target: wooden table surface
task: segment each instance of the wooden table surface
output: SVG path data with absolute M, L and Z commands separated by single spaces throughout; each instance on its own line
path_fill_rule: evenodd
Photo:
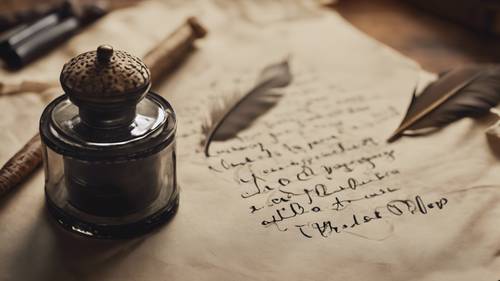
M 420 63 L 424 69 L 434 72 L 441 72 L 458 65 L 477 62 L 500 62 L 500 37 L 488 36 L 466 28 L 414 7 L 400 0 L 342 0 L 331 6 L 336 10 L 353 25 L 370 36 L 397 50 Z

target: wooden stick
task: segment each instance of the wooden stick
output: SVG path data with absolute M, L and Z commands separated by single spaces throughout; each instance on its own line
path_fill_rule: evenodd
M 41 143 L 39 134 L 37 134 L 29 140 L 17 153 L 4 164 L 0 171 L 0 196 L 4 194 L 20 183 L 25 179 L 40 165 L 42 160 Z
M 170 72 L 184 60 L 192 49 L 194 41 L 199 38 L 203 38 L 206 34 L 206 29 L 193 17 L 189 17 L 185 24 L 180 27 L 158 44 L 158 46 L 147 53 L 144 58 L 144 63 L 149 67 L 153 81 L 158 81 L 160 77 Z
M 173 70 L 178 64 L 184 60 L 192 49 L 196 39 L 206 36 L 206 29 L 194 17 L 190 17 L 187 21 L 161 42 L 153 49 L 147 53 L 144 59 L 145 64 L 150 68 L 152 76 L 152 83 L 157 82 L 161 76 Z M 12 157 L 8 161 L 0 170 L 0 196 L 6 193 L 21 183 L 40 166 L 42 159 L 42 146 L 39 134 L 37 134 L 32 138 Z

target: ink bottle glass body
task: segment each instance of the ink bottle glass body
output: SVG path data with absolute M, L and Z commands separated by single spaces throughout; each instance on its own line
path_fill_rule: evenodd
M 100 46 L 97 50 L 82 54 L 72 59 L 65 65 L 61 74 L 61 84 L 65 93 L 47 106 L 41 117 L 40 130 L 43 146 L 46 200 L 49 211 L 59 223 L 69 230 L 85 235 L 102 238 L 126 238 L 144 233 L 165 222 L 175 213 L 178 205 L 178 191 L 176 179 L 175 139 L 176 125 L 175 112 L 166 100 L 150 91 L 150 71 L 140 60 L 122 51 L 115 51 L 109 46 Z

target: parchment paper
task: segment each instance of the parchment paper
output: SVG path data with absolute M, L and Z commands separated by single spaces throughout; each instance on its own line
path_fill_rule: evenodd
M 19 73 L 1 72 L 0 82 L 5 84 L 26 81 L 55 81 L 63 64 L 72 56 L 105 43 L 141 56 L 188 15 L 196 15 L 207 25 L 211 35 L 198 44 L 198 49 L 178 71 L 161 85 L 155 85 L 159 92 L 173 103 L 178 115 L 178 172 L 181 195 L 180 209 L 172 221 L 154 233 L 133 240 L 101 241 L 82 238 L 65 232 L 54 223 L 44 209 L 43 174 L 40 170 L 20 188 L 0 201 L 0 280 L 498 280 L 500 276 L 498 253 L 500 249 L 498 160 L 489 147 L 483 132 L 491 120 L 487 118 L 476 121 L 465 119 L 429 136 L 405 138 L 388 145 L 385 140 L 400 122 L 415 87 L 424 85 L 434 77 L 420 70 L 418 65 L 357 31 L 332 11 L 326 11 L 307 1 L 214 1 L 146 2 L 132 9 L 121 10 L 106 17 L 56 51 Z M 235 139 L 211 145 L 211 157 L 207 158 L 200 152 L 201 124 L 209 111 L 209 105 L 224 96 L 249 91 L 262 67 L 289 58 L 293 79 L 292 85 L 280 90 L 284 96 L 278 105 Z M 1 120 L 0 160 L 5 161 L 36 131 L 39 115 L 45 104 L 60 91 L 0 97 Z

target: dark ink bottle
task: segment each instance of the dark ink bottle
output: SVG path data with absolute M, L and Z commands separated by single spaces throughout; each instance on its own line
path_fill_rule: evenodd
M 115 50 L 110 46 L 102 45 L 96 50 L 78 55 L 65 64 L 60 77 L 60 81 L 65 94 L 52 101 L 43 112 L 40 122 L 40 134 L 42 139 L 45 175 L 45 190 L 48 209 L 57 222 L 69 230 L 83 235 L 101 238 L 127 238 L 145 233 L 167 221 L 178 208 L 178 189 L 176 181 L 176 162 L 175 147 L 176 117 L 171 105 L 163 98 L 149 91 L 151 86 L 150 71 L 141 60 L 123 51 Z

